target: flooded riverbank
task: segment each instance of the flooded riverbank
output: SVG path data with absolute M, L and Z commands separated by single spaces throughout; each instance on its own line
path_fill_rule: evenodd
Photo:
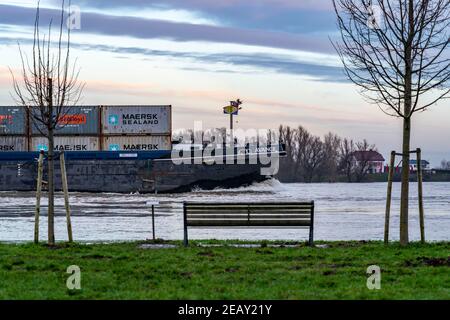
M 243 188 L 207 191 L 199 190 L 190 193 L 157 195 L 151 194 L 102 194 L 74 193 L 70 195 L 74 239 L 78 241 L 117 241 L 144 240 L 152 237 L 150 209 L 149 202 L 157 201 L 161 204 L 156 209 L 156 237 L 171 240 L 182 239 L 182 201 L 275 201 L 314 200 L 316 204 L 315 240 L 383 240 L 386 183 L 350 184 L 346 183 L 330 184 L 283 184 L 274 180 Z M 35 194 L 31 192 L 0 192 L 0 241 L 29 241 L 33 240 Z M 426 238 L 433 241 L 450 240 L 450 183 L 429 182 L 424 184 L 425 208 Z M 307 240 L 308 231 L 295 229 L 254 230 L 250 229 L 205 229 L 195 230 L 190 231 L 191 239 L 243 239 L 260 240 L 264 239 Z M 419 233 L 416 184 L 411 184 L 410 240 L 419 240 Z M 56 204 L 56 240 L 67 240 L 64 209 L 62 195 L 58 193 Z M 398 239 L 400 184 L 395 182 L 391 223 L 391 239 Z M 41 239 L 46 239 L 46 202 L 43 198 L 43 216 L 41 220 Z

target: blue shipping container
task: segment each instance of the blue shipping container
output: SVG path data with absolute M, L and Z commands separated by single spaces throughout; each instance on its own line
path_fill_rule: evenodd
M 26 109 L 22 107 L 16 106 L 0 106 L 0 135 L 26 135 Z
M 99 122 L 100 109 L 99 106 L 74 106 L 72 107 L 68 107 L 59 118 L 58 125 L 55 131 L 55 135 L 98 135 L 100 127 Z M 43 135 L 37 128 L 40 128 L 42 132 L 46 133 L 46 130 L 43 125 L 35 121 L 31 117 L 30 121 L 32 122 L 32 135 Z

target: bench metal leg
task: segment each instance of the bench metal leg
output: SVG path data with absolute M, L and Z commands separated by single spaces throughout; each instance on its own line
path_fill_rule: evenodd
M 312 206 L 311 213 L 311 219 L 310 223 L 311 223 L 310 227 L 309 238 L 309 246 L 313 247 L 314 245 L 313 239 L 314 227 L 314 201 Z
M 184 239 L 183 243 L 186 248 L 188 245 L 188 236 L 187 227 L 185 227 L 184 230 Z
M 183 243 L 186 248 L 188 245 L 188 238 L 187 221 L 187 217 L 185 204 L 183 204 L 183 212 L 184 234 L 184 238 Z

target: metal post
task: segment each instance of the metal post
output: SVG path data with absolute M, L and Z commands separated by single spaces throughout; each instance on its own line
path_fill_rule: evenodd
M 423 196 L 423 175 L 422 171 L 421 154 L 421 150 L 419 147 L 416 152 L 417 152 L 417 170 L 418 192 L 419 214 L 421 243 L 425 243 L 424 222 L 424 217 Z
M 396 152 L 392 150 L 389 168 L 388 179 L 387 197 L 386 204 L 385 219 L 384 240 L 384 244 L 388 244 L 389 240 L 389 236 L 390 214 L 391 204 L 393 179 L 395 160 Z
M 34 240 L 35 244 L 39 242 L 39 229 L 40 207 L 41 193 L 42 187 L 43 167 L 44 151 L 42 150 L 41 149 L 38 161 L 38 174 L 37 179 L 36 198 L 35 219 Z
M 230 147 L 234 147 L 234 141 L 233 124 L 233 115 L 234 114 L 230 113 Z
M 102 128 L 99 131 L 99 150 L 102 151 L 104 150 L 104 145 L 103 124 L 103 116 L 101 115 L 105 114 L 103 112 L 104 106 L 101 105 L 97 108 L 99 109 L 98 112 L 99 116 L 98 117 L 98 128 Z
M 183 212 L 184 230 L 184 246 L 187 247 L 188 245 L 188 238 L 187 221 L 186 204 L 187 203 L 183 203 Z
M 155 237 L 155 214 L 154 205 L 152 205 L 152 230 L 153 240 L 157 239 Z
M 60 152 L 60 167 L 61 171 L 62 187 L 64 195 L 64 201 L 66 213 L 67 228 L 68 234 L 68 238 L 69 242 L 73 242 L 71 219 L 69 200 L 68 186 L 66 169 L 64 152 Z
M 313 242 L 314 224 L 314 208 L 315 210 L 314 200 L 312 203 L 311 214 L 310 225 L 309 242 L 309 246 L 313 247 L 314 246 Z

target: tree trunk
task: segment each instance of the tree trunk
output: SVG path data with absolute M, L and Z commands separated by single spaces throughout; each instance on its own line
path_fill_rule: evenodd
M 411 125 L 412 97 L 412 43 L 414 35 L 414 12 L 413 1 L 409 0 L 408 12 L 409 32 L 404 54 L 405 58 L 405 75 L 404 79 L 405 83 L 404 114 L 403 135 L 402 160 L 402 180 L 401 195 L 400 218 L 400 244 L 404 246 L 408 244 L 409 240 L 408 227 L 409 203 L 409 167 L 410 153 Z
M 54 224 L 54 192 L 55 188 L 54 181 L 54 136 L 53 129 L 50 129 L 48 133 L 48 147 L 49 145 L 48 152 L 48 245 L 55 245 Z
M 48 129 L 48 244 L 51 246 L 55 244 L 54 225 L 54 193 L 55 189 L 54 180 L 54 137 L 53 114 L 53 82 L 51 78 L 48 78 L 48 102 L 49 122 L 47 127 Z
M 351 163 L 347 163 L 346 173 L 348 182 L 351 183 L 352 181 L 352 165 Z
M 401 196 L 400 219 L 400 245 L 407 245 L 409 241 L 408 228 L 409 201 L 409 177 L 410 169 L 409 171 L 410 153 L 409 155 L 410 147 L 411 125 L 411 118 L 405 118 L 404 121 L 403 131 L 402 166 L 402 175 Z

